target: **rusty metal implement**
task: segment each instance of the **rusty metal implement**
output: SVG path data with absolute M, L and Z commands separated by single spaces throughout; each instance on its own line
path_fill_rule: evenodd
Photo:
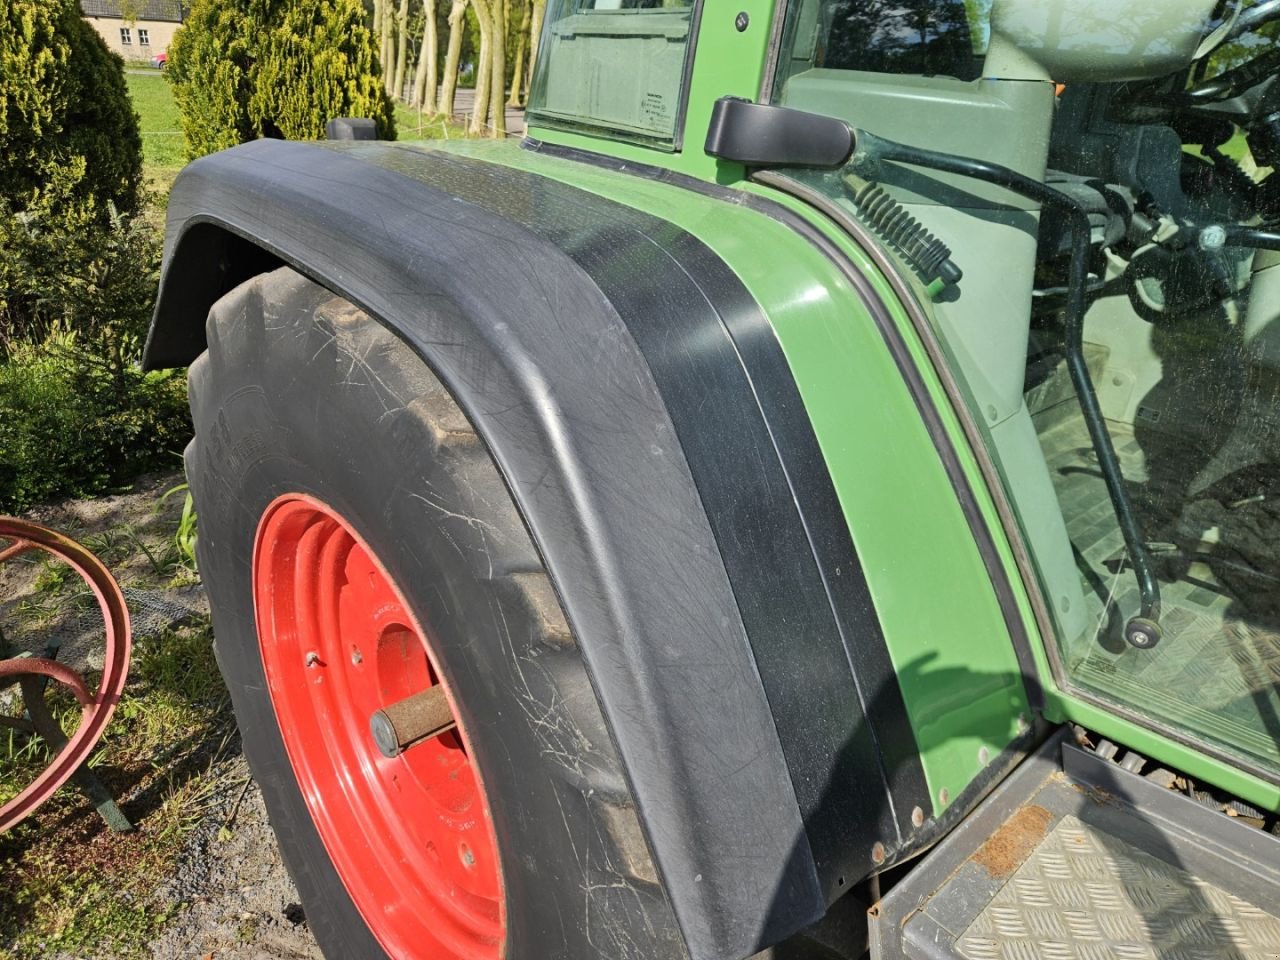
M 68 780 L 89 772 L 80 770 L 109 723 L 126 681 L 130 656 L 131 632 L 129 615 L 122 591 L 103 563 L 81 545 L 63 535 L 36 524 L 14 518 L 0 517 L 0 564 L 37 549 L 67 563 L 85 581 L 95 598 L 103 618 L 106 644 L 101 679 L 96 690 L 90 690 L 81 675 L 68 666 L 51 659 L 26 656 L 0 659 L 0 687 L 19 682 L 33 731 L 40 734 L 57 752 L 50 764 L 29 785 L 0 808 L 0 834 L 30 815 Z M 65 738 L 43 702 L 42 676 L 70 688 L 81 706 L 81 719 L 75 733 Z M 97 795 L 103 792 L 95 777 L 92 784 L 81 783 L 113 829 L 128 829 L 128 824 L 108 796 L 104 804 Z

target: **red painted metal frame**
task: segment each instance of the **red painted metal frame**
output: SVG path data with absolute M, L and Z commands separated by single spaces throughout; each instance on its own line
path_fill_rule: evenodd
M 36 524 L 12 518 L 0 518 L 0 539 L 12 542 L 0 552 L 0 563 L 34 550 L 42 550 L 67 563 L 88 585 L 96 599 L 104 621 L 106 643 L 102 677 L 96 692 L 90 692 L 79 675 L 64 664 L 38 658 L 25 658 L 0 661 L 0 676 L 44 675 L 71 688 L 82 706 L 81 722 L 67 744 L 35 780 L 0 809 L 0 834 L 27 817 L 75 773 L 91 752 L 107 726 L 126 683 L 130 654 L 130 620 L 123 593 L 105 566 L 88 550 L 69 538 Z
M 374 712 L 433 685 L 443 686 L 456 722 L 459 718 L 456 701 L 442 677 L 429 633 L 421 627 L 374 552 L 336 511 L 313 497 L 296 494 L 280 497 L 265 511 L 257 532 L 253 572 L 258 637 L 270 696 L 292 768 L 319 835 L 349 895 L 380 944 L 391 957 L 428 957 L 434 960 L 496 960 L 505 954 L 505 907 L 498 852 L 488 804 L 464 726 L 416 744 L 394 759 L 381 755 L 368 724 Z

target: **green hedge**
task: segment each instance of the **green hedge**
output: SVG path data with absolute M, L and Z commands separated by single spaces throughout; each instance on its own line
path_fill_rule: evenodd
M 173 86 L 190 159 L 262 137 L 308 140 L 323 139 L 325 122 L 338 116 L 362 116 L 376 120 L 380 138 L 395 139 L 393 107 L 384 89 L 373 37 L 362 2 L 353 0 L 195 0 L 187 20 L 169 47 L 165 74 Z
M 88 205 L 104 219 L 109 208 L 125 214 L 138 207 L 142 177 L 141 136 L 124 81 L 123 60 L 112 52 L 82 16 L 76 0 L 6 0 L 0 7 L 0 145 L 0 196 L 11 209 L 23 210 L 37 203 L 50 179 L 69 170 L 79 173 L 68 198 Z
M 0 368 L 0 512 L 14 512 L 57 496 L 87 496 L 124 485 L 146 470 L 179 466 L 178 456 L 190 435 L 184 378 L 168 373 L 142 373 L 134 363 L 114 366 L 68 334 L 37 345 L 21 345 Z
M 141 142 L 120 61 L 81 17 L 76 0 L 9 0 L 0 7 L 0 170 L 0 511 L 16 511 L 53 496 L 92 494 L 130 482 L 140 471 L 174 464 L 190 432 L 183 378 L 169 374 L 143 374 L 138 363 L 159 277 L 160 235 L 140 214 Z

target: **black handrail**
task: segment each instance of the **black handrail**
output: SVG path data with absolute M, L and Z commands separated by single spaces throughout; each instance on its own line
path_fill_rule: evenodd
M 1084 206 L 1067 195 L 1005 166 L 978 159 L 958 156 L 898 143 L 861 130 L 855 130 L 855 146 L 848 165 L 861 175 L 873 179 L 883 161 L 905 163 L 991 183 L 1046 206 L 1062 209 L 1069 216 L 1072 240 L 1066 299 L 1065 351 L 1068 371 L 1080 402 L 1082 412 L 1116 518 L 1121 530 L 1139 588 L 1141 607 L 1138 616 L 1129 618 L 1123 632 L 1129 644 L 1143 649 L 1155 646 L 1162 637 L 1160 588 L 1090 376 L 1083 352 L 1083 332 L 1088 303 L 1088 270 L 1091 247 L 1091 227 Z

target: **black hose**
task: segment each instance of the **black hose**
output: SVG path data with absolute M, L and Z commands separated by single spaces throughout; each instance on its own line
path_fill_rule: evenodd
M 1280 250 L 1280 232 L 1272 231 L 1259 228 L 1240 225 L 1225 225 L 1220 227 L 1225 233 L 1224 246 L 1237 247 L 1255 249 Z
M 1114 512 L 1123 536 L 1141 596 L 1140 615 L 1127 620 L 1124 637 L 1135 647 L 1150 648 L 1163 636 L 1159 623 L 1161 608 L 1160 588 L 1153 567 L 1087 367 L 1083 351 L 1084 320 L 1087 310 L 1088 270 L 1091 247 L 1091 228 L 1085 207 L 1071 197 L 1005 166 L 978 159 L 958 156 L 902 144 L 857 129 L 850 166 L 863 175 L 873 179 L 881 161 L 896 161 L 987 182 L 1045 205 L 1063 209 L 1069 216 L 1072 240 L 1066 306 L 1065 348 L 1067 365 Z
M 1223 42 L 1229 42 L 1272 21 L 1280 18 L 1280 0 L 1263 0 L 1240 15 L 1236 22 L 1225 37 Z

